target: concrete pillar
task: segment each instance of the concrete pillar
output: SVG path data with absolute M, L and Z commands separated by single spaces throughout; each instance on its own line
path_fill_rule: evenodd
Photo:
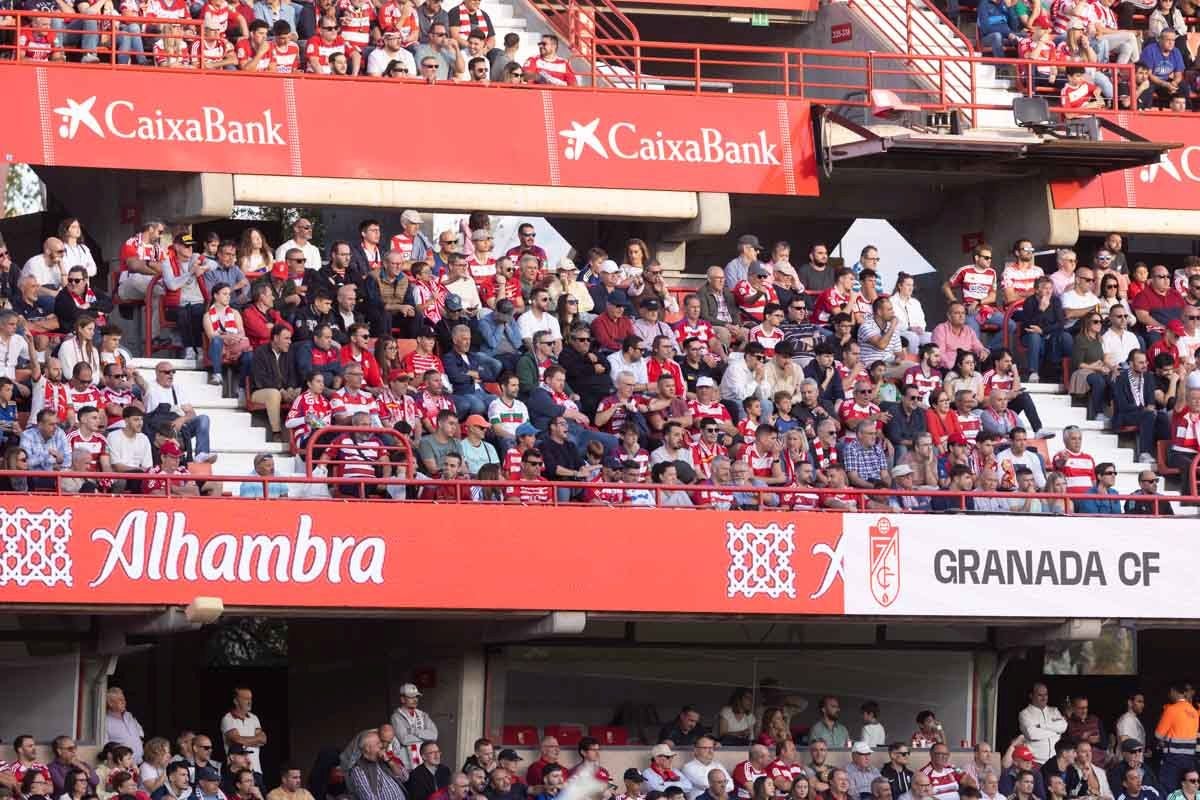
M 456 763 L 460 763 L 473 752 L 474 740 L 485 734 L 486 660 L 484 652 L 479 648 L 464 653 L 461 657 L 457 718 L 457 759 Z

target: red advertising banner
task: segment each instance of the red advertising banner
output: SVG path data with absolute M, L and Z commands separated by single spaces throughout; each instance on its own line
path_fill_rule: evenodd
M 479 182 L 497 184 L 805 195 L 819 194 L 808 103 L 804 101 L 623 91 L 563 90 L 329 78 L 117 69 L 12 64 L 0 67 L 11 100 L 2 147 L 7 160 L 34 164 L 317 177 Z
M 1116 123 L 1151 141 L 1186 143 L 1165 154 L 1159 164 L 1116 172 L 1109 172 L 1083 181 L 1058 181 L 1051 183 L 1054 206 L 1061 209 L 1099 208 L 1133 208 L 1179 210 L 1200 210 L 1200 145 L 1195 145 L 1197 122 L 1192 114 L 1118 114 Z M 1102 130 L 1103 138 L 1116 138 L 1114 134 Z
M 186 605 L 198 596 L 219 596 L 228 607 L 389 608 L 624 611 L 769 614 L 842 614 L 844 607 L 841 552 L 842 516 L 837 514 L 786 514 L 559 507 L 553 508 L 318 501 L 273 501 L 142 498 L 135 509 L 126 498 L 91 496 L 84 498 L 27 498 L 24 504 L 0 508 L 0 604 Z M 670 577 L 671 590 L 661 591 L 662 579 Z

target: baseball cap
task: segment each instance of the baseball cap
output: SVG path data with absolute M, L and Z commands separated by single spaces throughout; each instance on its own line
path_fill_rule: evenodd
M 556 264 L 555 271 L 576 271 L 579 269 L 570 258 L 564 257 Z
M 456 294 L 450 294 L 446 296 L 445 305 L 445 309 L 452 311 L 461 311 L 463 308 L 462 299 Z
M 471 233 L 471 241 L 481 241 L 493 238 L 491 232 L 485 229 L 477 229 Z
M 674 757 L 676 754 L 669 745 L 664 742 L 653 747 L 650 754 L 652 758 L 662 756 L 669 756 Z
M 416 338 L 436 338 L 436 334 L 432 327 L 427 325 L 419 328 L 416 332 Z
M 195 772 L 196 781 L 207 781 L 220 782 L 220 774 L 213 768 L 205 766 L 197 768 Z
M 794 267 L 787 261 L 777 261 L 772 264 L 773 271 L 778 274 L 780 273 L 785 274 L 795 280 L 799 280 L 798 274 Z
M 415 684 L 411 683 L 405 683 L 400 688 L 400 695 L 406 697 L 417 697 L 421 696 L 421 693 Z
M 606 456 L 603 461 L 603 467 L 614 470 L 622 470 L 624 462 L 621 459 L 614 456 Z
M 750 245 L 757 249 L 762 249 L 760 242 L 756 235 L 750 234 L 744 234 L 738 238 L 737 243 L 739 246 L 746 245 Z
M 770 275 L 770 271 L 759 262 L 755 261 L 749 267 L 748 274 L 752 276 L 762 277 L 766 277 Z
M 1178 319 L 1172 319 L 1167 326 L 1167 330 L 1178 336 L 1185 336 L 1186 332 L 1182 321 Z
M 515 308 L 511 300 L 506 299 L 502 299 L 497 302 L 494 313 L 498 317 L 502 318 L 506 321 L 512 318 Z
M 865 741 L 859 741 L 854 743 L 851 752 L 855 754 L 864 754 L 868 755 L 872 754 L 873 750 L 870 744 Z
M 177 458 L 182 456 L 182 450 L 178 442 L 172 439 L 169 439 L 160 446 L 160 454 L 172 456 Z
M 412 377 L 410 373 L 402 369 L 397 368 L 392 370 L 387 374 L 387 379 L 389 382 L 397 380 L 407 380 Z
M 620 267 L 612 259 L 603 261 L 599 271 L 602 273 L 615 273 L 620 271 Z
M 1144 750 L 1144 744 L 1135 738 L 1130 738 L 1123 741 L 1120 748 L 1123 753 L 1130 753 Z M 1033 756 L 1031 751 L 1028 751 L 1028 748 L 1017 748 L 1020 749 L 1025 749 L 1029 754 L 1028 758 L 1031 760 Z M 1018 757 L 1014 749 L 1014 758 Z
M 914 474 L 912 468 L 906 464 L 900 464 L 893 468 L 892 473 L 893 478 L 906 476 Z
M 537 436 L 539 432 L 537 428 L 527 421 L 518 426 L 515 432 L 516 437 L 529 436 Z
M 966 437 L 960 433 L 953 433 L 948 438 L 948 444 L 953 445 L 968 446 L 969 443 Z
M 608 296 L 608 305 L 615 305 L 624 308 L 628 306 L 628 295 L 623 289 L 616 289 Z
M 272 277 L 282 279 L 286 279 L 289 274 L 289 270 L 285 261 L 274 261 L 272 269 Z
M 464 423 L 468 426 L 475 426 L 487 428 L 489 424 L 481 415 L 473 414 L 468 416 Z
M 420 213 L 413 209 L 408 209 L 403 212 L 401 216 L 401 223 L 423 224 L 423 219 Z
M 194 237 L 189 233 L 184 233 L 174 237 L 174 241 L 189 247 L 193 247 L 195 243 Z
M 514 749 L 504 749 L 499 752 L 497 759 L 500 761 L 520 761 L 524 760 Z
M 697 379 L 696 384 L 697 388 L 704 387 L 716 387 L 717 385 L 713 378 L 706 376 L 702 376 Z
M 628 768 L 623 775 L 623 780 L 643 782 L 643 777 L 641 772 L 634 768 Z
M 1034 761 L 1034 755 L 1031 749 L 1026 746 L 1022 745 L 1014 748 L 1012 755 L 1014 759 L 1026 761 Z
M 662 306 L 656 298 L 651 297 L 646 299 L 641 304 L 641 308 L 649 310 L 659 310 Z
M 229 755 L 238 754 L 247 755 L 249 752 L 242 744 L 233 743 L 226 746 L 226 753 Z

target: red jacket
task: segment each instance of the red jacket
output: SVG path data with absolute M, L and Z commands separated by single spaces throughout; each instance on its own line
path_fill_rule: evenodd
M 357 360 L 353 354 L 352 344 L 347 344 L 341 347 L 340 360 L 343 366 L 352 363 L 359 363 L 363 370 L 365 384 L 369 387 L 380 388 L 384 386 L 379 366 L 373 354 L 364 350 Z
M 257 347 L 271 341 L 271 329 L 276 324 L 282 324 L 294 333 L 294 327 L 284 319 L 277 310 L 271 309 L 265 315 L 253 304 L 243 310 L 242 315 L 246 335 L 250 341 L 252 347 Z

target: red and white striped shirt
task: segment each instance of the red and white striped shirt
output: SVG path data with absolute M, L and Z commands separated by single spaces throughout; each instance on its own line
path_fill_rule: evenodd
M 472 278 L 476 280 L 477 286 L 481 280 L 489 278 L 496 274 L 496 259 L 490 256 L 485 257 L 481 262 L 476 255 L 473 254 L 467 257 L 467 262 Z M 510 283 L 519 283 L 514 278 Z
M 706 417 L 714 419 L 723 424 L 732 423 L 732 418 L 727 408 L 719 400 L 707 405 L 695 400 L 688 400 L 688 412 L 693 418 L 692 431 L 698 432 L 701 419 Z
M 649 452 L 644 449 L 639 449 L 637 453 L 631 455 L 625 449 L 620 449 L 617 453 L 617 457 L 624 461 L 633 461 L 638 464 L 639 469 L 638 478 L 638 482 L 645 482 L 649 475 L 650 470 L 649 463 L 650 459 Z
M 765 351 L 765 355 L 769 358 L 773 357 L 775 353 L 775 347 L 784 339 L 784 334 L 782 330 L 777 327 L 772 331 L 768 333 L 762 323 L 753 327 L 749 332 L 749 340 L 757 342 L 762 345 Z
M 91 453 L 89 471 L 98 471 L 100 466 L 100 456 L 107 455 L 108 447 L 105 437 L 98 433 L 93 433 L 85 439 L 77 428 L 67 434 L 68 449 L 72 453 L 77 449 L 85 449 Z
M 694 323 L 684 317 L 672 326 L 681 345 L 688 339 L 695 338 L 705 345 L 706 352 L 708 342 L 716 336 L 713 326 L 707 321 L 703 319 L 698 319 Z
M 342 415 L 352 416 L 357 413 L 364 412 L 376 417 L 381 416 L 381 408 L 375 397 L 366 391 L 351 392 L 346 386 L 335 392 L 330 402 L 333 416 Z
M 964 776 L 963 772 L 956 767 L 950 766 L 943 769 L 935 769 L 930 762 L 919 770 L 928 777 L 932 785 L 934 800 L 957 800 L 960 780 Z
M 960 288 L 964 300 L 982 303 L 987 296 L 993 292 L 996 284 L 996 272 L 990 268 L 979 269 L 973 263 L 959 268 L 951 277 L 949 282 L 952 287 Z
M 355 47 L 361 52 L 369 44 L 371 28 L 376 22 L 376 12 L 373 6 L 368 2 L 361 6 L 357 5 L 351 0 L 344 0 L 337 6 L 340 13 L 341 35 L 346 42 Z
M 542 74 L 552 84 L 571 86 L 577 86 L 577 77 L 566 60 L 556 56 L 550 59 L 539 57 L 531 57 L 523 64 L 523 69 L 527 82 L 534 82 L 534 77 Z
M 756 780 L 769 774 L 766 770 L 757 770 L 750 761 L 746 760 L 737 764 L 731 774 L 734 783 L 737 788 L 736 796 L 741 800 L 749 800 L 752 796 L 753 787 Z
M 436 418 L 442 410 L 455 411 L 454 403 L 451 397 L 445 394 L 435 395 L 427 391 L 422 391 L 419 396 L 418 404 L 425 419 L 432 423 L 436 424 Z
M 1002 275 L 1002 287 L 1026 294 L 1032 292 L 1037 279 L 1044 275 L 1042 268 L 1033 264 L 1029 269 L 1018 269 L 1014 266 L 1006 267 Z
M 190 56 L 193 63 L 200 64 L 202 59 L 206 62 L 217 62 L 222 60 L 233 50 L 233 45 L 223 36 L 214 40 L 212 39 L 202 38 L 193 42 L 190 48 Z
M 903 382 L 906 387 L 911 386 L 917 388 L 920 393 L 920 401 L 927 406 L 930 397 L 942 384 L 942 379 L 939 373 L 935 371 L 927 376 L 922 372 L 922 366 L 918 365 L 910 368 L 905 372 Z
M 214 333 L 219 334 L 237 333 L 239 330 L 237 313 L 232 307 L 226 306 L 223 311 L 218 311 L 217 307 L 213 304 L 206 312 Z
M 168 481 L 164 479 L 147 478 L 143 480 L 143 489 L 148 494 L 165 493 L 167 487 Z M 165 474 L 180 475 L 190 474 L 185 466 L 180 465 L 174 471 L 167 473 L 163 470 L 161 466 L 154 466 L 146 473 L 149 475 L 161 475 Z M 171 484 L 172 490 L 182 485 L 177 481 Z
M 773 476 L 773 467 L 777 459 L 775 455 L 769 452 L 765 453 L 759 451 L 756 443 L 745 448 L 742 454 L 741 460 L 748 464 L 754 476 L 760 478 L 766 478 Z
M 393 252 L 400 252 L 404 261 L 409 261 L 411 257 L 416 237 L 411 237 L 401 233 L 391 237 L 389 246 L 389 250 Z M 388 2 L 380 11 L 381 26 L 384 31 L 392 30 L 382 26 L 382 21 L 389 6 L 399 6 L 393 2 Z
M 189 17 L 188 6 L 186 0 L 147 0 L 145 12 L 145 16 L 163 19 L 185 19 Z
M 1091 491 L 1096 481 L 1094 459 L 1086 453 L 1074 453 L 1064 449 L 1056 454 L 1053 460 L 1054 468 L 1064 475 L 1067 493 L 1087 493 Z
M 348 57 L 348 43 L 340 34 L 335 37 L 332 42 L 325 42 L 319 34 L 310 38 L 306 46 L 306 59 L 317 59 L 318 69 L 319 74 L 330 74 L 329 57 L 338 52 Z
M 159 39 L 153 44 L 153 57 L 155 65 L 159 67 L 193 66 L 191 53 L 186 44 L 180 40 L 177 44 L 178 49 L 168 51 L 165 40 Z
M 336 460 L 343 462 L 339 465 L 342 478 L 377 478 L 376 467 L 386 459 L 386 450 L 382 442 L 372 434 L 368 435 L 362 440 L 357 440 L 353 434 L 346 434 L 336 442 Z
M 62 51 L 57 47 L 55 36 L 51 33 L 38 30 L 34 31 L 23 31 L 18 39 L 18 49 L 24 59 L 36 61 L 49 61 L 53 54 Z
M 459 33 L 458 38 L 465 43 L 471 30 L 476 29 L 482 30 L 488 39 L 495 35 L 487 15 L 481 8 L 472 14 L 464 2 L 449 14 L 451 26 L 457 28 Z
M 963 434 L 973 447 L 982 427 L 981 417 L 971 413 L 961 414 L 956 411 L 955 414 L 957 418 Z
M 1171 419 L 1171 445 L 1173 450 L 1191 453 L 1200 452 L 1200 413 L 1194 413 L 1185 408 L 1172 414 Z
M 404 17 L 404 5 L 396 0 L 389 0 L 380 7 L 377 17 L 381 31 L 386 32 L 397 31 L 401 33 L 402 42 L 408 42 L 415 38 L 419 26 L 415 14 L 411 13 Z M 408 249 L 405 253 L 405 260 L 408 260 L 411 253 L 411 246 L 412 240 L 410 237 Z M 396 249 L 395 244 L 397 238 L 402 238 L 402 234 L 392 238 L 392 249 Z
M 405 355 L 401 362 L 401 369 L 412 374 L 417 381 L 422 380 L 425 372 L 429 370 L 436 370 L 444 375 L 445 369 L 442 360 L 434 354 L 422 354 L 415 350 Z
M 602 399 L 597 406 L 597 414 L 613 409 L 612 415 L 604 425 L 598 426 L 601 430 L 618 436 L 628 420 L 630 412 L 625 403 L 630 401 L 621 400 L 618 395 L 614 394 Z M 631 399 L 636 406 L 641 399 L 644 407 L 644 399 L 635 395 Z
M 1064 108 L 1072 109 L 1084 107 L 1093 97 L 1096 91 L 1096 85 L 1086 80 L 1076 85 L 1068 83 L 1061 89 L 1061 103 Z
M 762 321 L 764 315 L 765 307 L 768 303 L 778 303 L 778 298 L 774 288 L 764 283 L 761 291 L 754 288 L 747 279 L 739 282 L 733 288 L 734 298 L 740 310 L 746 315 L 758 322 Z
M 269 53 L 271 71 L 278 73 L 288 74 L 302 71 L 300 60 L 300 46 L 294 42 L 289 42 L 281 48 L 277 43 L 272 43 Z
M 223 34 L 227 31 L 231 16 L 238 12 L 228 3 L 216 4 L 208 0 L 201 10 L 201 17 L 206 28 L 218 28 Z
M 1015 368 L 1006 375 L 1000 375 L 994 370 L 989 370 L 983 374 L 983 394 L 985 398 L 994 391 L 1001 390 L 1007 392 L 1011 392 L 1014 384 L 1015 376 Z
M 514 447 L 507 450 L 503 458 L 501 466 L 501 478 L 514 481 L 520 479 L 521 471 L 521 463 L 523 452 Z
M 717 443 L 710 446 L 701 440 L 694 443 L 691 447 L 693 465 L 698 475 L 704 479 L 711 479 L 712 475 L 711 465 L 713 460 L 719 456 L 728 456 L 727 448 Z
M 848 441 L 856 439 L 856 432 L 846 424 L 850 421 L 864 419 L 880 413 L 880 407 L 873 403 L 869 403 L 864 407 L 851 400 L 845 400 L 838 406 L 838 417 L 844 428 L 843 440 Z
M 77 412 L 82 408 L 88 406 L 92 406 L 102 410 L 103 399 L 99 389 L 94 385 L 90 384 L 81 389 L 75 389 L 73 385 L 68 384 L 66 389 L 69 404 L 71 408 Z
M 102 413 L 105 413 L 107 426 L 112 427 L 123 421 L 123 409 L 133 403 L 134 396 L 131 390 L 119 391 L 106 387 L 100 390 L 100 406 Z M 116 405 L 119 410 L 115 415 L 104 410 L 109 405 Z
M 553 488 L 548 482 L 540 480 L 536 481 L 523 481 L 516 486 L 507 487 L 505 491 L 507 499 L 524 504 L 547 503 L 551 502 L 551 495 Z

